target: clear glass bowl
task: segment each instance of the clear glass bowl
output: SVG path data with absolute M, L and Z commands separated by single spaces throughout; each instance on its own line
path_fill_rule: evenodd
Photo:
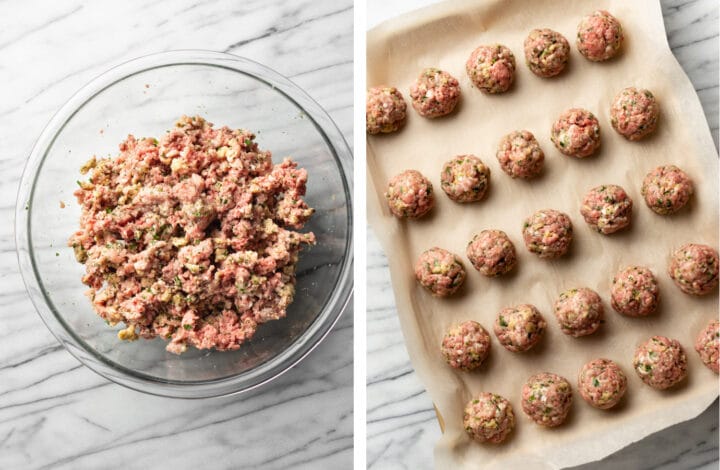
M 85 365 L 114 382 L 144 392 L 171 397 L 196 398 L 225 395 L 248 390 L 277 377 L 304 358 L 330 331 L 349 301 L 352 290 L 352 155 L 344 138 L 325 111 L 300 88 L 281 75 L 257 63 L 228 54 L 202 51 L 174 51 L 139 58 L 115 67 L 81 89 L 56 114 L 38 138 L 24 170 L 16 206 L 16 240 L 20 267 L 29 295 L 44 322 L 64 347 Z M 117 145 L 131 133 L 138 137 L 163 135 L 181 115 L 199 114 L 216 125 L 254 130 L 260 147 L 272 152 L 275 163 L 290 155 L 309 173 L 307 203 L 317 211 L 305 228 L 317 234 L 317 246 L 302 251 L 297 271 L 297 293 L 285 319 L 262 324 L 253 339 L 231 353 L 190 348 L 181 357 L 165 351 L 165 340 L 122 342 L 116 337 L 123 324 L 111 328 L 94 313 L 80 280 L 84 270 L 67 245 L 68 237 L 78 228 L 80 208 L 72 194 L 80 177 L 79 168 L 93 155 L 117 155 Z

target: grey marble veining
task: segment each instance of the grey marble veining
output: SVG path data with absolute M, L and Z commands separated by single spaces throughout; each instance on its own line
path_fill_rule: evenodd
M 174 400 L 144 395 L 111 383 L 79 364 L 57 343 L 36 314 L 26 294 L 18 270 L 13 237 L 13 216 L 17 187 L 24 162 L 37 136 L 55 111 L 80 87 L 113 65 L 150 53 L 176 49 L 203 49 L 228 51 L 263 63 L 294 80 L 328 111 L 351 144 L 352 140 L 352 90 L 353 13 L 351 0 L 252 0 L 248 1 L 212 0 L 94 2 L 29 0 L 21 2 L 0 2 L 0 246 L 0 469 L 235 468 L 350 468 L 352 460 L 353 431 L 352 356 L 352 310 L 348 310 L 324 342 L 299 365 L 268 386 L 241 396 L 194 401 Z
M 432 469 L 432 450 L 440 435 L 440 429 L 429 397 L 413 371 L 404 344 L 395 307 L 386 257 L 372 231 L 368 229 L 367 246 L 367 330 L 368 334 L 367 377 L 367 451 L 368 467 L 374 469 Z M 700 98 L 717 148 L 718 144 L 718 4 L 716 0 L 662 0 L 662 8 L 669 42 L 674 54 L 690 78 Z M 697 418 L 659 432 L 627 447 L 601 461 L 575 467 L 579 470 L 629 469 L 638 470 L 673 470 L 696 469 L 710 470 L 718 468 L 718 400 Z M 369 0 L 368 5 L 368 28 L 392 17 L 438 0 L 398 0 L 389 4 L 380 0 Z

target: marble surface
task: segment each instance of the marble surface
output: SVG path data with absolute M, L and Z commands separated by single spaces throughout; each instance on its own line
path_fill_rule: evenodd
M 440 432 L 431 401 L 414 372 L 410 363 L 399 326 L 386 258 L 372 230 L 368 230 L 367 243 L 367 443 L 368 469 L 419 469 L 432 468 L 432 451 Z M 661 0 L 669 42 L 673 52 L 693 83 L 702 103 L 717 149 L 718 141 L 718 6 L 717 0 Z M 625 448 L 601 461 L 574 468 L 578 470 L 613 469 L 702 469 L 718 469 L 718 400 L 695 419 L 663 430 Z M 368 29 L 392 17 L 438 0 L 397 0 L 393 2 L 368 0 Z
M 55 111 L 81 86 L 113 65 L 149 53 L 175 49 L 205 49 L 226 51 L 262 62 L 294 80 L 326 108 L 352 143 L 353 61 L 353 5 L 351 0 L 255 0 L 242 2 L 214 0 L 92 2 L 27 0 L 22 2 L 0 2 L 0 280 L 0 469 L 216 468 L 221 469 L 349 468 L 352 464 L 353 416 L 352 313 L 348 310 L 326 340 L 299 365 L 268 386 L 241 396 L 193 401 L 175 400 L 144 395 L 111 383 L 81 365 L 57 343 L 36 314 L 26 294 L 17 266 L 13 235 L 13 214 L 19 176 L 35 139 Z

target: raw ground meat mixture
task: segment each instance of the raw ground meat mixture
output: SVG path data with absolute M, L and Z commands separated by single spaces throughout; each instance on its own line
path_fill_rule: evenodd
M 413 108 L 423 117 L 432 118 L 440 117 L 448 114 L 452 112 L 459 101 L 461 93 L 458 80 L 446 72 L 435 68 L 428 68 L 423 71 L 410 89 L 410 94 L 412 101 Z
M 603 234 L 611 234 L 626 227 L 630 224 L 632 212 L 633 202 L 624 189 L 617 185 L 602 185 L 591 189 L 584 197 L 581 207 L 581 214 L 584 218 L 587 224 L 597 231 Z
M 704 364 L 716 374 L 720 372 L 720 322 L 716 320 L 712 320 L 698 335 L 695 344 L 695 348 Z
M 493 277 L 502 275 L 511 271 L 515 266 L 517 262 L 517 257 L 514 245 L 505 232 L 498 230 L 484 230 L 474 236 L 468 245 L 466 254 L 475 269 L 485 276 Z
M 541 77 L 552 77 L 562 72 L 566 65 L 570 54 L 570 47 L 566 38 L 561 34 L 550 29 L 533 29 L 524 42 L 524 51 L 527 65 L 533 73 Z
M 598 10 L 587 16 L 582 19 L 578 26 L 577 31 L 576 45 L 580 53 L 588 59 L 592 61 L 602 61 L 607 60 L 615 56 L 619 51 L 622 45 L 624 38 L 622 26 L 616 18 L 606 11 L 602 10 Z
M 252 337 L 260 324 L 285 317 L 295 291 L 295 268 L 302 245 L 315 244 L 315 234 L 298 232 L 314 212 L 301 198 L 305 193 L 307 173 L 289 158 L 274 166 L 269 152 L 258 149 L 251 131 L 217 128 L 200 117 L 183 117 L 161 139 L 129 137 L 119 145 L 120 155 L 97 160 L 94 156 L 80 171 L 84 174 L 90 172 L 89 180 L 80 182 L 75 195 L 82 208 L 80 228 L 69 240 L 77 258 L 87 269 L 81 281 L 90 287 L 88 295 L 96 312 L 112 326 L 122 321 L 128 326 L 117 335 L 124 340 L 160 337 L 169 340 L 167 351 L 180 354 L 190 345 L 200 349 L 234 350 Z
M 538 142 L 532 133 L 526 130 L 512 132 L 506 135 L 501 140 L 496 155 L 497 158 L 503 171 L 513 178 L 530 179 L 539 175 L 542 171 L 544 163 L 544 153 L 540 147 Z
M 661 336 L 654 336 L 638 346 L 636 350 L 633 362 L 634 369 L 643 382 L 656 389 L 663 390 L 671 387 L 684 380 L 687 374 L 687 357 L 680 343 L 676 340 Z
M 718 286 L 719 269 L 720 265 L 717 251 L 708 245 L 690 243 L 683 246 L 673 253 L 668 269 L 668 273 L 675 283 L 684 293 L 692 295 L 705 295 L 710 293 Z
M 627 378 L 620 367 L 614 362 L 610 360 L 599 358 L 591 361 L 584 365 L 581 370 L 578 379 L 578 388 L 583 399 L 594 407 L 601 409 L 608 409 L 617 405 L 625 393 L 627 386 Z
M 406 104 L 401 93 L 395 87 L 381 86 L 370 88 L 367 93 L 366 104 L 366 130 L 368 134 L 388 133 L 395 132 L 404 124 L 406 117 Z
M 570 384 L 564 377 L 548 372 L 535 375 L 529 378 L 522 388 L 521 402 L 524 413 L 537 424 L 549 427 L 558 426 L 564 422 L 572 404 L 572 389 Z
M 616 131 L 631 141 L 639 140 L 643 138 L 654 131 L 657 125 L 659 113 L 659 107 L 657 101 L 652 93 L 649 90 L 630 87 L 621 91 L 614 99 L 611 108 L 611 124 Z
M 551 140 L 559 151 L 566 155 L 578 158 L 584 158 L 593 154 L 600 146 L 600 129 L 598 120 L 591 112 L 580 108 L 573 108 L 564 112 L 553 124 L 551 131 Z
M 498 313 L 494 326 L 494 332 L 501 345 L 511 352 L 524 352 L 530 349 L 538 343 L 544 334 L 547 324 L 545 320 L 535 306 L 528 304 L 522 304 L 517 306 L 506 307 Z
M 466 276 L 465 270 L 458 256 L 444 249 L 438 247 L 434 247 L 421 254 L 416 263 L 415 268 L 415 276 L 419 283 L 434 295 L 440 297 L 446 297 L 455 293 L 462 285 Z
M 656 168 L 649 172 L 644 179 L 641 189 L 641 193 L 648 207 L 656 213 L 662 215 L 668 215 L 677 212 L 689 202 L 690 198 L 694 191 L 693 183 L 689 176 L 682 170 L 674 165 L 664 165 Z
M 505 440 L 509 434 L 513 431 L 515 423 L 514 413 L 511 405 L 508 400 L 499 395 L 491 393 L 483 392 L 469 402 L 464 409 L 463 422 L 464 427 L 469 436 L 476 441 L 481 443 L 488 442 L 495 444 L 499 443 Z
M 489 353 L 491 344 L 488 332 L 477 322 L 470 320 L 454 326 L 449 329 L 443 338 L 441 346 L 441 352 L 447 362 L 451 367 L 465 371 L 471 371 L 482 365 Z
M 441 176 L 441 187 L 450 199 L 460 203 L 475 202 L 480 200 L 484 197 L 489 185 L 490 175 L 490 169 L 477 157 L 473 155 L 459 155 L 450 160 L 443 165 Z
M 599 327 L 603 321 L 604 311 L 600 297 L 596 292 L 588 288 L 583 287 L 568 290 L 560 294 L 559 298 L 555 303 L 554 308 L 554 312 L 563 333 L 576 337 L 584 336 L 594 333 Z
M 511 86 L 514 80 L 514 76 L 516 64 L 512 51 L 505 46 L 498 44 L 492 45 L 481 45 L 472 52 L 466 63 L 466 71 L 469 77 L 476 86 L 483 92 L 493 94 L 506 92 Z
M 385 195 L 389 209 L 397 218 L 410 218 L 412 219 L 422 217 L 432 209 L 434 205 L 433 187 L 430 181 L 419 172 L 415 170 L 407 170 L 390 179 Z
M 556 258 L 562 256 L 567 252 L 572 241 L 573 235 L 572 223 L 569 217 L 564 213 L 550 209 L 537 211 L 525 220 L 523 226 L 523 236 L 525 244 L 528 250 L 542 258 Z
M 651 315 L 656 310 L 659 300 L 659 290 L 657 281 L 652 273 L 648 268 L 640 266 L 630 266 L 619 271 L 613 279 L 611 293 L 611 306 L 619 313 L 634 317 Z

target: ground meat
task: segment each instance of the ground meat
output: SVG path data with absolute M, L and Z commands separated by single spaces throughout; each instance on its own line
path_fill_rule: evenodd
M 647 90 L 630 87 L 621 91 L 614 99 L 610 110 L 612 126 L 617 132 L 633 142 L 641 139 L 655 130 L 657 124 L 659 113 L 659 107 L 655 98 L 651 92 Z
M 569 412 L 572 402 L 572 391 L 570 383 L 564 378 L 558 375 L 546 372 L 531 376 L 523 386 L 521 400 L 523 410 L 528 417 L 538 424 L 549 427 L 558 426 L 564 422 Z
M 706 295 L 713 291 L 718 285 L 719 263 L 717 251 L 710 246 L 699 244 L 686 244 L 677 250 L 672 256 L 668 269 L 668 273 L 675 283 L 684 293 L 694 295 Z
M 614 362 L 610 360 L 601 358 L 593 360 L 584 365 L 581 370 L 578 379 L 578 388 L 580 393 L 584 400 L 594 407 L 601 409 L 608 409 L 613 407 L 619 403 L 626 391 L 627 385 L 627 377 L 619 366 Z
M 576 45 L 580 53 L 588 59 L 592 61 L 605 61 L 615 56 L 618 52 L 622 45 L 624 37 L 622 27 L 616 18 L 606 11 L 602 10 L 598 10 L 582 19 L 577 29 L 577 36 Z
M 410 94 L 414 108 L 421 116 L 429 118 L 434 118 L 446 115 L 452 112 L 459 101 L 461 93 L 458 80 L 446 72 L 435 68 L 428 68 L 423 71 L 410 89 Z
M 399 218 L 418 218 L 424 216 L 433 208 L 434 204 L 433 188 L 431 182 L 416 170 L 407 170 L 395 176 L 389 181 L 385 196 L 390 210 L 392 214 Z
M 600 146 L 600 129 L 598 119 L 589 111 L 578 108 L 573 108 L 566 111 L 554 122 L 551 132 L 551 140 L 559 151 L 566 155 L 578 158 L 584 158 L 593 154 Z
M 590 190 L 584 197 L 581 208 L 581 213 L 587 223 L 595 230 L 603 234 L 610 234 L 629 226 L 632 213 L 633 202 L 622 187 L 615 185 L 601 185 Z
M 488 188 L 490 176 L 490 169 L 477 157 L 473 155 L 460 155 L 447 162 L 443 165 L 441 176 L 441 186 L 445 193 L 453 200 L 460 203 L 480 201 L 483 198 Z
M 515 423 L 515 419 L 512 407 L 508 400 L 498 395 L 491 393 L 483 392 L 469 402 L 465 408 L 463 418 L 463 426 L 470 437 L 476 441 L 483 443 L 488 442 L 496 444 L 505 440 L 509 434 L 513 431 Z
M 638 346 L 636 350 L 633 362 L 633 366 L 641 380 L 651 387 L 662 390 L 673 386 L 685 379 L 687 372 L 687 360 L 686 355 L 680 343 L 676 340 L 661 336 L 654 336 Z
M 480 46 L 473 51 L 466 63 L 466 70 L 468 75 L 472 81 L 481 91 L 492 94 L 501 93 L 506 92 L 511 86 L 514 80 L 515 66 L 516 68 L 514 54 L 506 47 L 499 44 L 494 45 Z
M 618 272 L 612 281 L 611 300 L 612 307 L 619 313 L 633 317 L 650 315 L 656 310 L 659 300 L 659 291 L 657 282 L 653 274 L 648 268 L 637 266 L 630 266 Z
M 488 356 L 491 344 L 489 334 L 478 322 L 472 321 L 467 321 L 458 325 L 451 327 L 444 336 L 441 346 L 441 352 L 447 362 L 451 367 L 465 371 L 470 371 L 480 366 Z
M 576 337 L 584 336 L 594 333 L 599 327 L 603 320 L 604 309 L 600 298 L 596 292 L 588 288 L 579 288 L 577 289 L 571 289 L 562 293 L 554 306 L 554 312 L 563 333 Z
M 562 72 L 568 61 L 570 53 L 570 47 L 566 38 L 561 34 L 550 29 L 533 29 L 524 42 L 524 51 L 527 65 L 533 73 L 541 77 L 552 77 L 557 75 Z
M 514 268 L 517 262 L 515 247 L 508 237 L 505 232 L 498 230 L 485 230 L 474 236 L 468 245 L 467 250 L 467 256 L 476 270 L 486 276 L 493 277 L 508 273 Z
M 649 208 L 658 214 L 663 215 L 667 215 L 672 214 L 678 211 L 686 205 L 694 191 L 693 183 L 687 174 L 679 168 L 673 165 L 665 165 L 656 168 L 647 174 L 644 180 L 641 188 L 641 192 Z
M 556 258 L 562 256 L 567 252 L 572 241 L 573 230 L 570 218 L 565 213 L 550 209 L 537 211 L 525 220 L 523 227 L 523 236 L 526 247 L 530 252 L 538 254 L 542 258 Z
M 532 305 L 526 304 L 515 306 L 502 309 L 498 314 L 494 326 L 494 332 L 501 345 L 510 351 L 515 352 L 525 352 L 539 342 L 543 335 L 547 324 L 540 312 Z
M 434 295 L 440 297 L 446 297 L 451 295 L 459 289 L 465 280 L 466 274 L 465 270 L 459 257 L 448 251 L 438 247 L 434 247 L 422 253 L 415 265 L 415 276 L 419 283 Z
M 91 172 L 89 180 L 80 182 L 75 195 L 82 208 L 80 228 L 69 240 L 78 260 L 86 265 L 86 274 L 81 280 L 90 287 L 88 295 L 96 312 L 112 326 L 122 321 L 128 326 L 118 334 L 121 339 L 152 338 L 159 336 L 170 340 L 166 350 L 175 353 L 184 353 L 188 344 L 200 349 L 234 350 L 253 336 L 259 324 L 284 317 L 295 292 L 295 268 L 301 246 L 316 242 L 313 233 L 298 233 L 313 212 L 303 200 L 308 174 L 289 159 L 273 166 L 270 152 L 260 150 L 249 131 L 215 127 L 201 118 L 183 116 L 161 139 L 128 137 L 119 147 L 120 153 L 115 158 L 91 159 L 80 171 Z
M 377 86 L 369 89 L 367 93 L 366 110 L 366 129 L 368 134 L 388 133 L 397 131 L 404 124 L 406 117 L 406 104 L 400 91 L 394 87 L 382 86 Z
M 695 344 L 695 348 L 704 364 L 717 374 L 720 372 L 720 322 L 713 320 L 698 334 Z
M 531 179 L 539 175 L 543 169 L 544 159 L 544 154 L 532 132 L 524 130 L 512 132 L 503 137 L 501 141 L 496 155 L 502 169 L 506 173 L 513 178 Z

